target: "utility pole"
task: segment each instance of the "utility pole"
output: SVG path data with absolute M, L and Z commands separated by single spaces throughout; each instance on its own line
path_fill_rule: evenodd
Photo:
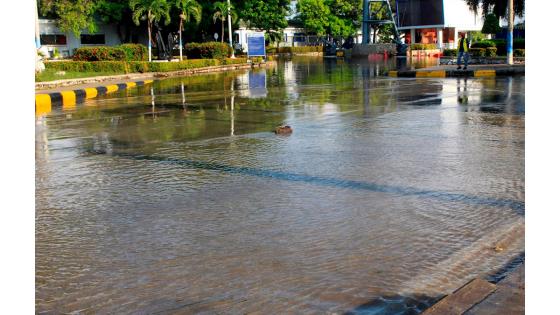
M 35 44 L 37 49 L 41 48 L 40 39 L 39 21 L 38 14 L 38 7 L 37 9 L 38 4 L 39 3 L 35 2 Z
M 233 46 L 232 35 L 231 16 L 231 7 L 230 0 L 227 1 L 228 9 L 228 27 L 229 43 L 231 48 L 232 46 L 232 58 L 235 58 L 235 55 Z
M 507 55 L 507 64 L 512 65 L 513 65 L 513 35 L 514 17 L 514 13 L 513 0 L 508 0 L 508 26 L 507 41 L 506 45 Z

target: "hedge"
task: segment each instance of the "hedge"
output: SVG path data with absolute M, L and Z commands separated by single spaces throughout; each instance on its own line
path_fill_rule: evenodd
M 139 73 L 150 72 L 162 72 L 200 68 L 211 66 L 227 65 L 242 64 L 246 63 L 246 59 L 237 58 L 235 59 L 198 59 L 186 60 L 179 62 L 157 62 L 135 61 L 96 61 L 94 62 L 78 61 L 45 62 L 46 69 L 52 69 L 58 71 L 91 72 Z
M 318 53 L 323 52 L 324 46 L 307 46 L 285 47 L 278 47 L 278 48 L 270 46 L 266 48 L 266 52 L 269 54 L 279 53 L 282 54 L 288 54 L 309 53 Z
M 514 49 L 513 54 L 516 57 L 525 57 L 525 49 Z
M 443 54 L 445 56 L 457 56 L 457 49 L 444 49 Z
M 416 44 L 411 44 L 410 47 L 411 50 L 433 50 L 438 49 L 437 45 L 435 44 L 422 44 L 414 43 Z
M 471 48 L 469 51 L 470 55 L 474 57 L 482 57 L 486 56 L 486 49 L 484 48 Z
M 205 43 L 189 43 L 185 45 L 185 50 L 184 52 L 187 57 L 193 59 L 224 59 L 232 56 L 233 50 L 228 44 L 219 42 L 207 42 Z
M 73 60 L 78 61 L 140 61 L 148 59 L 148 54 L 146 46 L 139 44 L 123 44 L 115 47 L 103 46 L 87 47 L 83 47 L 76 49 L 73 56 Z
M 126 58 L 126 60 L 131 61 L 147 61 L 148 59 L 148 51 L 147 47 L 141 44 L 133 44 L 131 43 L 127 44 L 123 44 L 116 47 L 121 49 L 125 52 Z
M 496 43 L 494 41 L 490 40 L 484 40 L 472 44 L 471 47 L 472 48 L 483 48 L 496 47 Z
M 52 69 L 58 71 L 88 72 L 117 72 L 126 73 L 127 69 L 127 62 L 121 61 L 97 61 L 93 62 L 85 61 L 62 61 L 58 62 L 45 62 L 45 69 Z
M 486 53 L 485 56 L 488 57 L 496 57 L 497 55 L 497 48 L 495 47 L 487 47 L 489 48 L 484 48 L 486 49 Z
M 74 61 L 121 61 L 126 59 L 126 53 L 122 48 L 102 46 L 98 46 L 94 47 L 84 47 L 76 49 L 73 58 Z
M 505 56 L 507 54 L 506 49 L 506 40 L 500 39 L 492 39 L 494 40 L 490 40 L 495 43 L 495 47 L 497 48 L 497 54 L 501 56 Z M 513 42 L 513 49 L 524 49 L 525 47 L 525 43 L 524 39 L 514 39 Z

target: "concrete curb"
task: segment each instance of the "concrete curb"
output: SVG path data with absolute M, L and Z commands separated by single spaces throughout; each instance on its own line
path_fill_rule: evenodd
M 524 68 L 516 68 L 512 67 L 510 68 L 500 69 L 496 69 L 464 70 L 415 70 L 393 71 L 389 71 L 384 74 L 391 77 L 407 77 L 409 78 L 434 77 L 442 78 L 447 77 L 491 77 L 500 76 L 523 75 L 526 73 Z
M 35 94 L 35 109 L 36 113 L 47 113 L 51 111 L 52 107 L 57 106 L 68 107 L 72 107 L 79 103 L 81 103 L 88 99 L 115 92 L 115 91 L 127 89 L 132 87 L 145 85 L 153 82 L 153 80 L 143 80 L 141 81 L 127 82 L 115 84 L 105 85 L 89 88 L 80 89 L 65 91 L 40 94 Z

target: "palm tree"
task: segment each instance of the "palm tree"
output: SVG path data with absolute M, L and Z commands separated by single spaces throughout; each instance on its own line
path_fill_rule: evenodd
M 480 4 L 482 8 L 482 13 L 485 17 L 492 13 L 499 18 L 503 18 L 507 16 L 508 20 L 507 52 L 507 64 L 513 64 L 513 55 L 512 51 L 513 45 L 513 33 L 514 15 L 523 16 L 524 12 L 524 5 L 525 0 L 465 0 L 471 11 L 477 13 Z
M 217 10 L 216 11 L 213 16 L 214 24 L 218 18 L 221 22 L 222 29 L 221 38 L 221 42 L 223 42 L 224 36 L 224 22 L 226 21 L 228 14 L 228 10 L 230 13 L 232 21 L 235 21 L 237 17 L 236 13 L 232 10 L 234 9 L 232 5 L 229 6 L 229 11 L 228 8 L 228 4 L 225 2 L 218 2 L 214 3 L 214 10 Z
M 183 59 L 182 50 L 183 46 L 182 41 L 183 22 L 184 20 L 187 24 L 193 17 L 197 24 L 200 23 L 202 14 L 202 9 L 199 3 L 195 0 L 176 0 L 176 7 L 181 10 L 180 18 L 179 33 L 179 40 L 180 58 L 181 62 Z
M 140 24 L 140 18 L 147 19 L 148 29 L 148 34 L 149 40 L 148 44 L 149 58 L 150 63 L 152 60 L 152 55 L 151 51 L 152 45 L 152 31 L 151 33 L 152 23 L 155 21 L 156 22 L 164 18 L 165 25 L 170 24 L 170 17 L 169 13 L 170 7 L 166 0 L 129 0 L 130 7 L 133 12 L 132 18 L 135 24 L 138 25 Z

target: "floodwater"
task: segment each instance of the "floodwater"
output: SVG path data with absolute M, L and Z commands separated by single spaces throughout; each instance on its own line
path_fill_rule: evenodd
M 380 71 L 395 64 L 336 61 L 317 58 L 281 59 L 276 67 L 223 74 L 211 74 L 163 80 L 98 98 L 72 108 L 62 108 L 36 116 L 36 313 L 157 314 L 208 314 L 283 313 L 416 314 L 472 278 L 489 276 L 524 252 L 524 77 L 474 78 L 391 78 L 378 76 Z M 290 136 L 274 135 L 274 127 L 283 124 L 291 125 L 294 131 Z

